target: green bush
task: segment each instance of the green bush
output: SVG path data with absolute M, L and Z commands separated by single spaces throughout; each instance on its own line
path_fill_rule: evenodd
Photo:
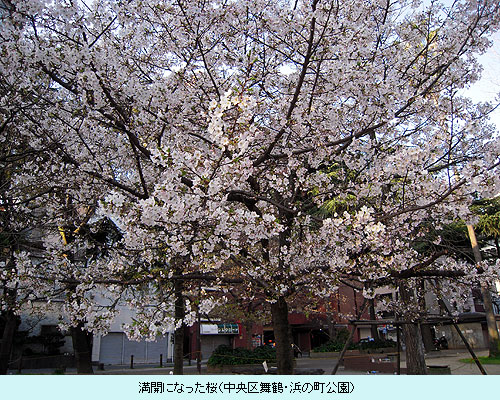
M 268 363 L 276 361 L 276 350 L 268 346 L 262 346 L 258 347 L 253 350 L 249 350 L 244 348 L 237 348 L 233 349 L 229 346 L 225 345 L 220 345 L 214 351 L 208 361 L 208 365 L 229 365 L 252 364 L 260 364 L 267 360 Z
M 265 361 L 270 362 L 275 362 L 276 360 L 276 348 L 269 346 L 260 346 L 255 348 L 252 352 L 253 353 L 253 357 L 259 360 L 263 360 L 259 362 L 261 363 Z
M 349 335 L 349 331 L 346 329 L 341 329 L 336 332 L 335 337 L 331 340 L 325 343 L 320 346 L 313 349 L 314 352 L 341 352 Z M 371 341 L 365 341 L 357 343 L 351 343 L 348 348 L 350 350 L 358 349 L 362 350 L 369 349 L 374 349 L 390 347 L 394 347 L 398 344 L 392 340 L 381 339 Z
M 358 348 L 363 350 L 368 349 L 375 349 L 382 348 L 395 347 L 398 345 L 395 341 L 387 339 L 377 339 L 377 340 L 361 342 L 357 344 Z
M 346 342 L 329 341 L 313 349 L 314 352 L 341 352 Z M 348 348 L 349 350 L 356 349 L 356 345 L 352 343 L 351 343 Z
M 343 348 L 349 336 L 349 332 L 346 328 L 337 330 L 335 336 L 329 341 L 313 349 L 314 352 L 340 352 Z M 348 348 L 351 350 L 356 348 L 355 344 L 351 343 Z

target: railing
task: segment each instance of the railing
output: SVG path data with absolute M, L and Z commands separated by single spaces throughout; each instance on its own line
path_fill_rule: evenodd
M 24 369 L 38 369 L 51 368 L 64 370 L 67 368 L 71 368 L 76 366 L 76 361 L 74 355 L 36 355 L 34 356 L 21 356 L 9 362 L 9 369 L 17 369 L 19 374 Z

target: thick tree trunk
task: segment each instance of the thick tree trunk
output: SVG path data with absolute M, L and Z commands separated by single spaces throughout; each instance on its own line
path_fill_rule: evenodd
M 242 324 L 245 330 L 247 337 L 246 335 L 247 341 L 247 348 L 249 349 L 253 349 L 253 322 L 248 320 L 243 320 Z
M 294 362 L 292 344 L 291 328 L 288 321 L 288 306 L 284 297 L 280 297 L 276 302 L 271 304 L 272 319 L 275 339 L 276 344 L 277 360 L 278 374 L 283 375 L 289 375 L 293 374 L 294 367 L 293 362 Z
M 335 336 L 336 332 L 335 331 L 335 323 L 332 312 L 328 312 L 327 314 L 327 318 L 328 330 L 329 340 L 333 340 Z
M 421 324 L 420 326 L 422 334 L 422 338 L 424 346 L 425 351 L 428 353 L 435 349 L 433 341 L 433 337 L 430 324 Z M 428 314 L 425 296 L 426 291 L 425 288 L 425 283 L 422 279 L 419 283 L 418 288 L 419 293 L 418 294 L 419 307 L 422 314 L 426 316 Z
M 424 346 L 424 348 L 427 353 L 432 351 L 436 349 L 433 342 L 433 338 L 431 328 L 432 327 L 428 324 L 422 324 L 421 326 L 422 338 Z
M 403 324 L 402 327 L 403 334 L 406 346 L 406 352 L 407 374 L 410 375 L 426 375 L 427 371 L 425 361 L 424 349 L 421 330 L 419 324 L 415 323 L 416 324 Z
M 2 338 L 0 349 L 0 375 L 5 375 L 7 374 L 13 343 L 15 333 L 17 325 L 17 320 L 15 314 L 11 311 L 7 311 L 5 315 L 5 326 Z
M 185 327 L 183 322 L 174 330 L 174 368 L 173 373 L 176 375 L 183 375 L 184 355 L 184 331 Z M 183 321 L 185 316 L 185 309 L 183 293 L 183 282 L 177 278 L 174 283 L 175 305 L 175 310 L 174 314 L 176 323 L 179 321 Z
M 77 374 L 93 374 L 92 361 L 92 334 L 88 332 L 83 329 L 83 323 L 81 323 L 77 326 L 71 328 L 71 334 L 72 338 L 77 370 Z
M 369 302 L 369 309 L 370 319 L 374 321 L 376 320 L 376 315 L 375 308 L 374 299 L 370 299 Z M 378 329 L 377 325 L 372 325 L 370 326 L 371 330 L 371 336 L 374 340 L 378 340 L 379 338 Z
M 425 357 L 420 324 L 415 323 L 413 324 L 402 324 L 402 330 L 406 347 L 406 352 L 407 374 L 410 375 L 427 375 L 427 370 L 425 362 Z M 415 301 L 413 292 L 407 287 L 406 282 L 402 281 L 399 286 L 400 294 L 403 307 L 405 307 Z M 408 319 L 409 316 L 403 315 L 405 320 Z

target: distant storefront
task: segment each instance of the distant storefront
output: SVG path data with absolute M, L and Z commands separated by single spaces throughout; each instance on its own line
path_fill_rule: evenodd
M 202 322 L 199 328 L 201 349 L 201 359 L 208 359 L 216 348 L 221 345 L 225 345 L 233 347 L 234 343 L 234 338 L 240 336 L 240 326 L 236 323 L 208 323 Z M 190 359 L 196 359 L 197 355 L 197 345 L 198 325 L 196 324 L 189 328 L 189 334 L 190 338 L 189 343 L 189 348 L 185 349 L 185 353 L 190 355 Z
M 166 361 L 172 358 L 172 346 L 169 340 L 170 335 L 158 337 L 156 341 L 149 342 L 144 340 L 140 341 L 135 341 L 129 340 L 123 332 L 111 332 L 106 335 L 94 337 L 93 354 L 93 360 L 106 365 L 111 364 L 129 364 L 131 360 L 131 356 L 133 356 L 134 363 L 159 363 L 161 358 Z

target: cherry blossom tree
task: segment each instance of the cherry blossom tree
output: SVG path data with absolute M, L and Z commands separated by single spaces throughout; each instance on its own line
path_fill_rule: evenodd
M 16 126 L 23 126 L 22 109 L 32 108 L 33 102 L 26 98 L 18 91 L 20 82 L 19 77 L 11 76 L 10 83 L 3 74 L 0 78 L 0 104 L 2 123 L 0 127 L 0 222 L 0 312 L 4 328 L 1 342 L 0 359 L 0 373 L 5 374 L 8 368 L 13 341 L 18 322 L 17 315 L 22 307 L 29 307 L 30 302 L 43 294 L 36 294 L 30 286 L 23 283 L 18 278 L 23 272 L 22 264 L 29 252 L 37 260 L 42 250 L 40 240 L 36 232 L 47 223 L 47 217 L 40 211 L 42 205 L 54 188 L 50 183 L 50 171 L 45 171 L 43 166 L 33 167 L 46 157 L 43 151 L 32 147 L 26 137 L 20 133 Z M 42 173 L 41 179 L 36 179 L 33 175 L 34 171 Z
M 421 255 L 412 247 L 416 239 L 426 234 L 425 222 L 469 218 L 468 207 L 474 196 L 490 197 L 498 192 L 499 143 L 486 119 L 494 104 L 473 104 L 461 92 L 481 75 L 476 57 L 489 47 L 488 37 L 499 27 L 499 2 L 483 0 L 454 2 L 449 8 L 435 2 L 424 8 L 418 1 L 256 1 L 111 1 L 49 2 L 6 2 L 1 28 L 2 74 L 21 71 L 24 80 L 17 87 L 37 99 L 37 110 L 23 109 L 23 134 L 50 149 L 54 168 L 65 171 L 54 178 L 76 199 L 103 199 L 100 210 L 121 223 L 125 232 L 124 246 L 141 253 L 141 269 L 136 274 L 144 279 L 172 281 L 187 274 L 198 274 L 214 282 L 245 281 L 249 298 L 260 295 L 266 298 L 272 312 L 280 374 L 293 372 L 288 310 L 298 292 L 327 298 L 344 278 L 354 277 L 365 287 L 367 296 L 374 285 L 396 279 L 406 281 L 426 274 L 441 278 L 474 273 L 440 253 Z M 315 212 L 332 199 L 352 206 L 339 213 L 325 216 Z M 410 290 L 401 312 L 409 314 Z M 118 258 L 114 266 L 126 265 L 128 261 Z M 412 372 L 424 373 L 420 364 Z

